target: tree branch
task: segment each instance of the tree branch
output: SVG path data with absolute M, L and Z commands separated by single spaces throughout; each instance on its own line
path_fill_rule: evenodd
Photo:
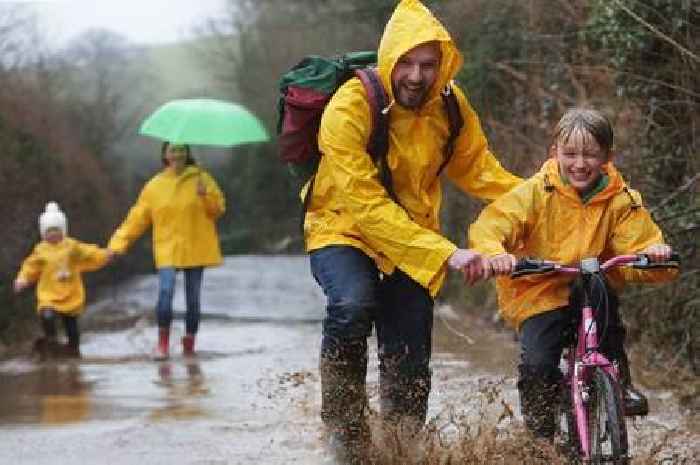
M 612 0 L 613 3 L 630 16 L 662 39 L 668 42 L 675 47 L 682 53 L 686 55 L 693 60 L 700 63 L 700 58 L 689 50 L 684 47 L 667 35 L 663 33 L 639 16 L 626 6 L 619 0 Z
M 700 177 L 700 173 L 696 173 L 688 182 L 681 186 L 664 199 L 658 204 L 654 207 L 649 209 L 650 213 L 654 214 L 653 213 L 668 203 L 676 197 L 681 193 L 689 189 Z
M 487 64 L 509 75 L 521 83 L 530 84 L 532 80 L 524 73 L 518 71 L 514 68 L 506 63 L 500 62 L 486 61 Z M 563 101 L 571 105 L 576 103 L 575 99 L 563 93 L 550 91 L 541 87 L 534 89 L 540 94 L 553 99 L 554 100 Z

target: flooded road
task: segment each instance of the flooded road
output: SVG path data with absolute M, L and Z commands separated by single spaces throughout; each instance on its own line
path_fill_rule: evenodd
M 326 463 L 318 415 L 320 400 L 317 362 L 324 297 L 310 276 L 307 257 L 228 256 L 223 267 L 205 271 L 202 299 L 203 319 L 197 342 L 198 358 L 182 359 L 179 339 L 183 332 L 181 318 L 174 322 L 171 343 L 172 358 L 166 362 L 152 362 L 149 356 L 157 337 L 151 310 L 158 290 L 155 276 L 142 276 L 108 292 L 87 310 L 81 322 L 84 328 L 81 361 L 38 362 L 26 356 L 0 362 L 0 464 L 66 464 L 183 465 L 254 464 L 277 465 L 293 463 L 314 465 Z M 514 384 L 516 345 L 512 335 L 459 316 L 445 305 L 436 310 L 434 341 L 433 381 L 429 417 L 440 426 L 459 421 L 495 423 L 509 407 L 519 412 Z M 659 444 L 655 462 L 666 465 L 694 462 L 668 461 L 700 454 L 698 412 L 683 411 L 668 392 L 648 391 L 653 414 L 632 428 L 633 446 L 640 457 Z M 377 366 L 373 353 L 368 380 L 371 407 L 377 407 Z M 182 282 L 178 283 L 175 304 L 176 313 L 184 311 Z

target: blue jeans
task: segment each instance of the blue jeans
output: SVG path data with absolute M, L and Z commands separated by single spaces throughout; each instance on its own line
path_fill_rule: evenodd
M 425 420 L 430 383 L 431 338 L 434 302 L 428 291 L 398 269 L 391 275 L 383 276 L 372 259 L 358 249 L 347 246 L 330 246 L 311 252 L 310 257 L 311 271 L 327 297 L 326 315 L 324 319 L 321 347 L 322 417 L 326 423 L 352 422 L 366 404 L 365 381 L 367 362 L 367 338 L 375 325 L 377 336 L 380 376 L 380 393 L 382 414 L 386 419 L 393 420 L 408 416 L 421 423 Z
M 200 301 L 203 267 L 196 267 L 183 269 L 185 280 L 186 312 L 185 319 L 186 333 L 193 335 L 197 333 L 200 319 Z M 158 300 L 156 308 L 156 314 L 159 328 L 170 328 L 173 316 L 172 303 L 174 295 L 176 276 L 176 269 L 171 267 L 158 269 L 159 283 L 159 289 Z

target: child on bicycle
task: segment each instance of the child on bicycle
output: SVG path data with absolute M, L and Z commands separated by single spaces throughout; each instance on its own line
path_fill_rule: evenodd
M 662 233 L 642 204 L 640 194 L 629 188 L 613 164 L 613 129 L 607 118 L 595 109 L 573 108 L 565 113 L 555 128 L 549 152 L 551 156 L 544 164 L 539 172 L 485 208 L 469 230 L 470 247 L 486 256 L 484 273 L 506 276 L 513 271 L 517 257 L 532 257 L 569 264 L 588 257 L 598 257 L 602 260 L 623 254 L 645 253 L 654 261 L 668 260 L 672 249 L 665 244 Z M 559 364 L 567 333 L 573 334 L 575 327 L 571 282 L 573 278 L 564 275 L 544 276 L 540 275 L 513 280 L 502 276 L 497 282 L 500 311 L 505 320 L 518 330 L 521 347 L 518 385 L 522 413 L 527 427 L 537 437 L 551 438 L 554 434 L 558 387 L 561 376 Z M 624 267 L 609 272 L 605 290 L 609 299 L 609 318 L 597 326 L 606 330 L 600 349 L 608 358 L 617 362 L 620 370 L 626 414 L 645 415 L 648 410 L 646 398 L 632 386 L 624 345 L 625 333 L 619 314 L 615 292 L 626 281 L 660 282 L 673 279 L 675 271 L 664 269 L 642 271 Z
M 48 355 L 60 355 L 56 334 L 56 319 L 60 317 L 63 323 L 68 341 L 65 352 L 70 357 L 79 357 L 80 338 L 77 317 L 82 313 L 85 299 L 85 292 L 81 276 L 83 272 L 96 270 L 104 266 L 108 261 L 108 251 L 93 245 L 83 243 L 67 236 L 67 220 L 57 203 L 49 201 L 39 219 L 39 227 L 42 240 L 34 248 L 30 256 L 25 259 L 14 283 L 14 290 L 17 294 L 33 283 L 37 283 L 37 309 L 45 337 L 37 342 L 36 347 L 43 359 Z

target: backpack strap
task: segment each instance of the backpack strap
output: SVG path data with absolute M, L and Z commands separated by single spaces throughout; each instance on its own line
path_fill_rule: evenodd
M 367 147 L 367 150 L 378 169 L 381 183 L 392 200 L 401 206 L 394 191 L 391 171 L 388 165 L 387 157 L 389 146 L 389 114 L 383 110 L 389 105 L 388 97 L 375 67 L 354 70 L 355 74 L 364 86 L 372 117 L 372 129 Z
M 368 144 L 367 149 L 370 154 L 375 161 L 380 158 L 385 157 L 388 152 L 388 115 L 381 112 L 388 104 L 388 97 L 375 68 L 355 69 L 355 74 L 360 80 L 364 87 L 370 108 L 372 123 L 372 129 Z
M 452 89 L 452 83 L 448 83 L 441 93 L 441 97 L 443 101 L 448 120 L 449 130 L 448 138 L 443 149 L 443 160 L 437 172 L 436 177 L 439 177 L 443 170 L 452 158 L 455 148 L 455 143 L 464 124 L 464 120 L 460 110 L 458 101 Z
M 641 207 L 641 205 L 633 195 L 628 186 L 624 184 L 623 189 L 624 191 L 628 196 L 630 200 L 630 205 L 631 209 L 635 210 Z

